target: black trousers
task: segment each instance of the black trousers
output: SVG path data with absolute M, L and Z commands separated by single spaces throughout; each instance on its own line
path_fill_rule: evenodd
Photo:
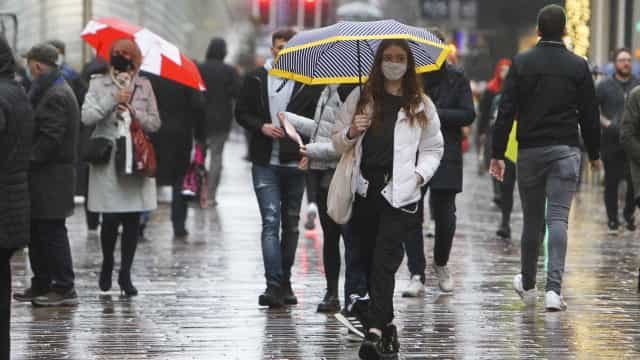
M 75 278 L 70 247 L 66 225 L 66 219 L 32 219 L 31 224 L 31 242 L 29 245 L 29 255 L 30 263 L 33 274 L 31 286 L 39 292 L 52 290 L 58 292 L 65 292 L 73 288 Z
M 502 225 L 510 225 L 511 214 L 513 209 L 514 199 L 514 191 L 516 183 L 516 165 L 514 162 L 505 159 L 505 170 L 503 182 L 499 183 L 500 191 L 502 218 Z
M 11 270 L 10 261 L 15 249 L 0 249 L 0 330 L 0 360 L 10 360 L 10 330 L 11 296 Z
M 435 264 L 439 266 L 443 266 L 447 265 L 452 247 L 453 238 L 456 231 L 456 210 L 455 199 L 458 192 L 451 190 L 437 190 L 431 189 L 429 200 L 431 215 L 435 223 L 435 241 L 433 251 L 433 256 Z M 422 231 L 422 227 L 418 227 L 410 236 L 405 239 L 405 246 L 408 260 L 407 265 L 412 276 L 419 275 L 423 284 L 425 280 L 426 261 L 424 251 L 424 236 Z M 418 216 L 421 222 L 423 218 L 423 202 L 421 201 Z
M 135 254 L 137 246 L 140 224 L 141 212 L 133 212 L 131 213 L 102 213 L 103 221 L 101 229 L 101 241 L 104 266 L 108 269 L 113 269 L 115 247 L 118 235 L 118 227 L 122 225 L 121 262 L 120 275 L 126 277 L 130 276 L 130 272 Z
M 368 274 L 368 287 L 370 298 L 368 318 L 370 326 L 374 328 L 382 329 L 394 319 L 393 297 L 395 286 L 395 275 L 403 259 L 404 254 L 403 240 L 415 233 L 416 229 L 420 227 L 420 222 L 417 214 L 418 204 L 413 204 L 402 209 L 393 208 L 382 196 L 380 192 L 384 186 L 384 174 L 363 172 L 363 176 L 369 181 L 369 187 L 366 199 L 356 195 L 352 218 L 352 265 L 355 271 Z
M 308 203 L 313 203 L 318 204 L 319 200 L 320 193 L 320 189 L 322 177 L 324 170 L 309 170 L 305 172 L 305 182 L 307 195 L 307 199 Z
M 627 222 L 633 222 L 635 207 L 633 183 L 630 172 L 629 164 L 624 152 L 621 151 L 608 154 L 603 154 L 603 159 L 605 174 L 605 182 L 604 199 L 609 222 L 614 222 L 618 223 L 618 191 L 621 181 L 627 181 L 627 191 L 625 199 L 624 218 Z
M 188 214 L 188 206 L 187 202 L 182 194 L 182 188 L 183 176 L 177 179 L 174 183 L 172 191 L 171 216 L 172 225 L 173 225 L 174 234 L 178 234 L 182 233 L 186 231 L 186 221 Z

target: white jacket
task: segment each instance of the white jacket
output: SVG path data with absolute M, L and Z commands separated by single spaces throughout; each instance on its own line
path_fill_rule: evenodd
M 438 168 L 444 151 L 443 139 L 440 129 L 440 122 L 435 105 L 426 95 L 424 101 L 417 110 L 417 113 L 424 111 L 428 120 L 427 126 L 422 128 L 417 125 L 412 127 L 404 110 L 400 109 L 394 131 L 393 177 L 382 191 L 383 197 L 395 208 L 400 208 L 418 202 L 421 198 L 420 188 L 428 183 Z M 362 154 L 362 142 L 364 134 L 354 139 L 348 139 L 347 134 L 352 122 L 360 95 L 360 91 L 357 87 L 349 96 L 340 110 L 337 114 L 332 139 L 337 152 L 341 154 L 355 147 L 355 164 L 352 176 L 352 192 L 357 192 L 361 195 L 365 195 L 369 183 L 361 177 L 360 166 Z M 425 180 L 422 184 L 418 184 L 417 173 Z M 365 113 L 372 114 L 372 107 L 370 103 Z M 418 158 L 416 163 L 416 153 Z

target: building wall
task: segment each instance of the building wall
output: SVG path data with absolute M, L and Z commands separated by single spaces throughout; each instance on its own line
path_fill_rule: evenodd
M 91 4 L 91 13 L 94 18 L 112 16 L 119 17 L 131 22 L 148 28 L 176 45 L 187 55 L 198 60 L 202 59 L 210 39 L 216 35 L 228 39 L 230 50 L 230 60 L 240 49 L 242 36 L 250 31 L 248 15 L 249 0 L 193 0 L 185 1 L 162 0 L 0 0 L 0 9 L 5 12 L 17 13 L 19 24 L 17 51 L 23 53 L 36 43 L 55 38 L 65 41 L 67 45 L 67 61 L 78 69 L 83 61 L 83 51 L 84 43 L 79 36 L 85 24 L 83 17 L 84 2 Z

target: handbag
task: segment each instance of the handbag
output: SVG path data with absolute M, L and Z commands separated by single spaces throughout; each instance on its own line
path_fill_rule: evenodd
M 106 164 L 109 162 L 113 148 L 113 142 L 109 139 L 102 137 L 96 137 L 94 138 L 90 138 L 83 154 L 83 160 L 92 164 L 97 165 L 101 165 Z
M 352 177 L 355 164 L 355 148 L 353 148 L 342 154 L 332 178 L 328 191 L 327 202 L 327 214 L 338 224 L 347 224 L 351 218 L 354 199 L 354 194 L 352 188 Z
M 157 169 L 157 162 L 154 148 L 149 138 L 142 128 L 140 122 L 135 118 L 131 123 L 130 127 L 133 149 L 134 171 L 142 174 L 148 177 L 155 177 Z

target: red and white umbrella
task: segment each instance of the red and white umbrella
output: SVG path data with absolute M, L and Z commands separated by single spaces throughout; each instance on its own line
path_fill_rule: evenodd
M 81 36 L 89 45 L 96 49 L 98 55 L 108 60 L 110 56 L 109 52 L 113 43 L 118 40 L 125 38 L 134 40 L 140 49 L 143 57 L 141 70 L 169 79 L 201 91 L 207 90 L 198 69 L 193 61 L 183 55 L 177 47 L 146 28 L 130 24 L 118 18 L 101 18 L 96 20 L 91 20 L 82 32 Z

